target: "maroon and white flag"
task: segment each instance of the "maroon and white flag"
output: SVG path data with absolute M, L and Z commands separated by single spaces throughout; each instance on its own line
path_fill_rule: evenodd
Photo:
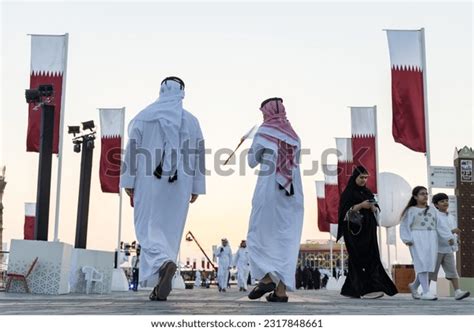
M 353 168 L 352 140 L 351 138 L 336 138 L 336 147 L 339 153 L 338 158 L 338 184 L 339 192 L 341 195 L 346 187 L 349 180 L 352 174 Z
M 387 33 L 391 65 L 392 89 L 392 133 L 395 141 L 404 145 L 414 151 L 426 153 L 426 148 L 424 99 L 423 60 L 423 31 L 419 30 L 388 30 Z
M 53 153 L 59 154 L 59 141 L 61 116 L 63 116 L 62 101 L 64 94 L 65 81 L 63 79 L 65 74 L 67 57 L 67 35 L 31 35 L 31 58 L 30 81 L 30 89 L 36 89 L 40 85 L 52 85 L 54 90 L 53 100 L 51 103 L 55 108 L 54 116 L 53 149 Z M 41 108 L 34 109 L 34 104 L 29 105 L 27 136 L 27 152 L 39 152 L 40 146 Z
M 353 166 L 362 166 L 366 168 L 369 173 L 369 178 L 366 186 L 374 193 L 377 193 L 377 153 L 376 138 L 377 134 L 376 113 L 376 107 L 351 107 L 351 126 L 353 161 Z
M 36 203 L 25 203 L 25 210 L 24 231 L 24 239 L 27 240 L 34 240 L 35 228 L 35 224 L 36 218 L 35 220 L 36 210 Z
M 315 183 L 316 187 L 317 205 L 318 229 L 322 232 L 329 232 L 330 228 L 329 229 L 329 224 L 327 221 L 327 215 L 325 196 L 325 182 L 323 181 L 316 181 Z
M 100 176 L 101 188 L 103 192 L 118 193 L 120 192 L 119 187 L 121 164 L 121 154 L 122 142 L 124 131 L 124 126 L 125 108 L 112 109 L 99 109 L 100 115 L 101 145 L 101 151 L 99 175 Z
M 325 194 L 327 222 L 329 223 L 338 224 L 338 213 L 340 197 L 338 185 L 337 165 L 324 165 L 325 179 Z

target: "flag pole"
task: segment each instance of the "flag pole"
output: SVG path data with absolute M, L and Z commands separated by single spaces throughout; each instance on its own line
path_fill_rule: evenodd
M 330 253 L 330 278 L 334 277 L 333 276 L 333 244 L 331 231 L 329 231 L 329 235 Z
M 429 115 L 428 108 L 427 85 L 426 58 L 425 41 L 425 28 L 420 28 L 421 41 L 422 68 L 423 80 L 423 96 L 424 106 L 425 128 L 426 151 L 425 156 L 426 156 L 427 170 L 427 180 L 428 192 L 429 196 L 432 196 L 432 186 L 430 177 L 431 169 L 430 139 L 429 130 Z
M 120 250 L 121 236 L 122 220 L 123 192 L 122 187 L 121 189 L 119 184 L 119 218 L 118 231 L 117 252 L 121 251 Z M 124 138 L 125 138 L 124 134 L 125 118 L 125 114 L 126 108 L 122 106 L 122 119 L 121 124 L 122 122 L 121 135 L 121 149 L 120 154 L 121 152 L 121 159 L 123 163 L 122 157 L 122 153 L 124 146 Z M 118 269 L 118 265 L 117 263 L 117 267 Z
M 64 69 L 62 80 L 62 87 L 60 115 L 59 142 L 59 148 L 57 157 L 58 159 L 57 178 L 56 199 L 55 214 L 54 237 L 53 241 L 58 242 L 59 240 L 58 233 L 59 229 L 60 207 L 61 180 L 62 178 L 63 140 L 64 123 L 65 107 L 65 96 L 67 76 L 67 69 L 68 47 L 69 34 L 66 32 L 65 37 Z
M 375 134 L 375 147 L 376 169 L 376 180 L 377 198 L 379 195 L 379 184 L 380 178 L 379 173 L 379 167 L 378 146 L 378 132 L 377 111 L 377 106 L 375 105 L 373 106 L 374 110 Z M 378 234 L 379 254 L 381 258 L 382 256 L 382 231 L 380 221 L 380 217 L 378 217 Z

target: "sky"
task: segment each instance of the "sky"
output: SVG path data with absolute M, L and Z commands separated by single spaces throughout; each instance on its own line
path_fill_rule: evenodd
M 30 40 L 27 34 L 70 34 L 65 109 L 65 127 L 89 120 L 99 123 L 97 107 L 126 107 L 126 122 L 157 97 L 161 80 L 168 75 L 180 76 L 186 83 L 185 108 L 198 117 L 209 148 L 214 152 L 205 159 L 212 174 L 207 178 L 207 194 L 190 207 L 186 229 L 193 232 L 207 252 L 225 236 L 234 248 L 246 236 L 256 175 L 247 167 L 244 174 L 220 175 L 213 170 L 215 151 L 222 148 L 234 148 L 243 134 L 254 125 L 261 122 L 260 103 L 268 97 L 279 96 L 283 98 L 290 121 L 301 138 L 303 147 L 312 151 L 302 159 L 302 169 L 309 169 L 314 161 L 320 162 L 324 150 L 335 147 L 334 137 L 350 137 L 350 114 L 348 106 L 378 106 L 379 171 L 397 173 L 412 185 L 426 185 L 426 165 L 424 156 L 394 142 L 391 133 L 390 64 L 386 35 L 382 29 L 425 29 L 429 118 L 432 165 L 452 166 L 455 147 L 473 146 L 472 57 L 472 3 L 434 2 L 346 2 L 264 2 L 260 3 L 172 2 L 87 2 L 1 2 L 1 66 L 0 163 L 7 166 L 7 185 L 4 197 L 4 241 L 23 237 L 24 202 L 35 202 L 38 154 L 26 152 L 27 105 L 24 100 L 24 89 L 29 86 Z M 118 195 L 101 193 L 98 174 L 100 147 L 97 143 L 94 158 L 89 220 L 88 245 L 90 249 L 113 250 L 117 244 Z M 65 134 L 59 233 L 60 241 L 74 244 L 80 167 L 80 155 L 73 152 L 71 137 Z M 323 179 L 323 173 L 319 170 L 316 174 L 304 176 L 305 216 L 301 242 L 313 239 L 328 239 L 329 234 L 318 232 L 315 181 Z M 132 209 L 124 199 L 122 240 L 129 242 L 135 240 Z M 53 161 L 53 174 L 49 238 L 53 239 L 57 165 L 56 157 Z M 202 257 L 193 243 L 182 242 L 181 257 Z M 398 262 L 409 262 L 408 249 L 398 242 Z

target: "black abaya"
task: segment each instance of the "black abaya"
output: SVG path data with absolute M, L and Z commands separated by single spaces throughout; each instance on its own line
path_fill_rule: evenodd
M 349 228 L 347 223 L 344 218 L 348 210 L 355 205 L 367 200 L 372 199 L 374 196 L 368 188 L 357 185 L 356 178 L 362 173 L 366 173 L 365 169 L 358 167 L 354 171 L 345 190 L 342 195 L 340 200 L 338 234 L 338 241 L 343 235 L 348 254 L 348 274 L 341 290 L 341 295 L 358 298 L 372 292 L 383 292 L 391 297 L 399 292 L 385 271 L 381 262 L 380 257 L 377 239 L 377 222 L 374 214 L 371 210 L 365 209 L 359 210 L 363 216 L 361 227 L 351 223 Z

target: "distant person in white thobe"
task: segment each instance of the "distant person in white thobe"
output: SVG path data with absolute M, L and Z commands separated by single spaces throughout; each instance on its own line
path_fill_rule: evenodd
M 195 275 L 195 280 L 194 287 L 196 288 L 200 288 L 202 283 L 201 270 L 196 270 Z
M 219 292 L 225 292 L 228 285 L 229 276 L 229 272 L 231 268 L 232 258 L 232 251 L 229 245 L 229 241 L 225 238 L 221 240 L 221 246 L 218 247 L 215 252 L 215 255 L 218 259 L 218 271 L 217 275 L 218 281 L 218 286 Z
M 195 202 L 199 195 L 205 193 L 204 140 L 197 118 L 183 108 L 182 103 L 184 96 L 184 82 L 176 77 L 167 77 L 161 84 L 159 99 L 138 113 L 129 125 L 129 140 L 126 148 L 120 184 L 133 199 L 134 205 L 134 219 L 136 236 L 141 245 L 140 272 L 140 282 L 157 284 L 149 297 L 152 300 L 162 301 L 166 300 L 171 291 L 173 277 L 176 271 L 176 261 L 190 203 Z
M 250 271 L 250 267 L 247 248 L 246 244 L 246 240 L 242 240 L 239 248 L 235 255 L 234 261 L 234 265 L 237 269 L 237 279 L 238 283 L 239 291 L 247 291 L 247 283 Z
M 302 230 L 304 209 L 302 185 L 298 161 L 298 157 L 300 149 L 300 140 L 287 118 L 281 98 L 271 98 L 263 102 L 260 109 L 263 114 L 264 121 L 257 131 L 248 155 L 248 163 L 252 169 L 260 164 L 259 175 L 252 202 L 252 209 L 247 239 L 251 271 L 252 277 L 259 280 L 258 284 L 249 294 L 249 299 L 258 299 L 266 293 L 271 292 L 265 299 L 272 302 L 288 302 L 286 290 L 295 291 L 295 274 Z

